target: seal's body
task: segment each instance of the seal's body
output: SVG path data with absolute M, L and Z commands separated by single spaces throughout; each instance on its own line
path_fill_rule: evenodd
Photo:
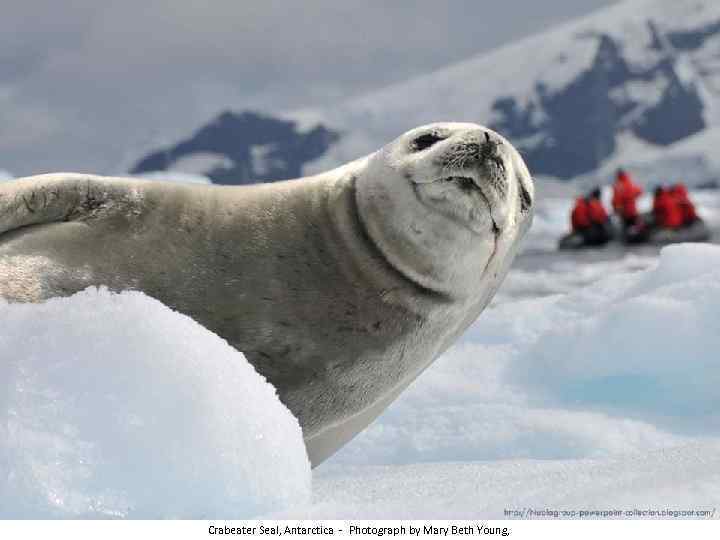
M 17 302 L 36 302 L 53 297 L 70 295 L 89 286 L 139 290 L 190 316 L 235 346 L 277 388 L 280 398 L 299 419 L 313 465 L 328 457 L 370 422 L 480 314 L 500 284 L 531 218 L 532 182 L 519 154 L 502 137 L 474 124 L 437 124 L 415 129 L 374 154 L 322 175 L 277 183 L 235 187 L 192 185 L 68 174 L 43 175 L 0 184 L 0 297 Z

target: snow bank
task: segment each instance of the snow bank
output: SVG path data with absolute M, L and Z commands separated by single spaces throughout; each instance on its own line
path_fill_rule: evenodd
M 0 182 L 10 180 L 14 178 L 12 174 L 5 170 L 0 169 Z
M 570 223 L 569 218 L 576 196 L 566 196 L 562 197 L 537 197 L 532 226 L 521 246 L 521 250 L 536 250 L 555 251 L 560 237 L 568 232 Z
M 232 168 L 236 165 L 234 161 L 223 154 L 212 152 L 193 152 L 193 153 L 185 155 L 172 162 L 169 172 L 175 175 L 188 175 L 207 179 L 207 173 L 217 169 L 228 169 Z
M 720 230 L 720 191 L 716 190 L 702 190 L 691 194 L 692 199 L 698 209 L 701 216 L 709 226 L 712 229 L 716 231 Z
M 310 492 L 310 471 L 298 422 L 278 400 L 273 388 L 253 370 L 240 353 L 193 321 L 138 292 L 112 294 L 105 290 L 89 289 L 70 298 L 55 299 L 39 305 L 0 304 L 0 417 L 0 518 L 19 517 L 243 518 L 306 502 Z
M 627 268 L 575 292 L 504 303 L 486 311 L 458 344 L 421 376 L 379 420 L 331 460 L 335 464 L 358 465 L 521 458 L 553 459 L 603 457 L 623 453 L 659 449 L 693 441 L 693 433 L 720 436 L 720 421 L 715 413 L 720 405 L 717 389 L 720 384 L 720 316 L 720 246 L 684 244 L 664 248 L 658 264 L 646 271 L 627 272 Z M 631 264 L 650 264 L 636 259 Z
M 205 175 L 193 173 L 170 170 L 171 171 L 155 171 L 142 173 L 134 175 L 139 178 L 172 182 L 187 183 L 210 184 L 212 183 L 211 179 Z
M 280 517 L 315 519 L 488 519 L 528 518 L 532 519 L 589 518 L 580 511 L 621 511 L 606 518 L 615 519 L 708 517 L 717 519 L 720 512 L 720 442 L 703 442 L 644 453 L 599 460 L 595 459 L 547 461 L 524 460 L 481 463 L 431 463 L 398 466 L 345 468 L 342 475 L 329 468 L 315 476 L 315 503 L 311 508 L 295 509 Z M 634 510 L 659 512 L 654 516 L 633 514 Z M 526 511 L 524 515 L 506 514 L 506 510 L 519 512 Z M 532 509 L 536 514 L 528 514 L 526 509 Z M 688 510 L 697 514 L 687 516 Z M 698 511 L 708 513 L 699 517 Z M 576 514 L 563 515 L 563 511 Z
M 674 425 L 716 412 L 720 406 L 720 364 L 720 247 L 686 244 L 667 247 L 662 251 L 659 265 L 654 271 L 645 273 L 625 286 L 615 280 L 605 281 L 601 286 L 565 299 L 557 304 L 565 321 L 541 336 L 526 357 L 516 359 L 510 369 L 521 379 L 547 392 L 562 402 L 592 404 L 607 410 L 634 411 L 635 415 L 665 416 L 654 423 Z
M 657 262 L 657 247 L 643 251 L 623 252 L 621 248 L 617 250 L 569 252 L 563 253 L 563 257 L 558 257 L 556 253 L 549 253 L 521 256 L 516 261 L 516 265 L 506 278 L 498 292 L 493 299 L 492 305 L 497 305 L 513 300 L 535 298 L 556 294 L 568 293 L 602 280 L 609 275 L 616 275 L 646 270 Z

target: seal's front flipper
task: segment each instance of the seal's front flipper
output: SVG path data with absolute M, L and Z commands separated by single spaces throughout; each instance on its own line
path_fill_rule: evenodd
M 142 196 L 140 188 L 143 182 L 137 181 L 137 189 L 128 186 L 127 182 L 120 184 L 105 178 L 89 175 L 69 173 L 58 173 L 22 178 L 0 184 L 0 242 L 7 233 L 27 226 L 61 222 L 77 221 L 89 219 L 111 208 L 124 208 L 131 209 L 139 203 Z

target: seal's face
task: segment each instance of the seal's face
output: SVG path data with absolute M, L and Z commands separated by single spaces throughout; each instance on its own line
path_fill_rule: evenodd
M 359 191 L 365 192 L 358 202 L 372 235 L 386 250 L 392 262 L 413 279 L 425 287 L 452 294 L 468 292 L 469 282 L 484 280 L 489 270 L 495 280 L 504 274 L 500 264 L 492 265 L 494 259 L 505 261 L 513 256 L 518 242 L 529 228 L 532 218 L 534 189 L 529 172 L 517 150 L 502 136 L 482 126 L 468 123 L 439 123 L 416 128 L 406 133 L 372 156 L 367 165 L 370 179 L 359 184 Z M 372 227 L 379 219 L 383 226 Z M 382 209 L 387 213 L 384 217 L 379 215 Z
M 514 148 L 498 134 L 483 128 L 452 129 L 441 124 L 413 131 L 404 136 L 401 144 L 396 146 L 395 151 L 405 157 L 400 159 L 406 177 L 411 181 L 420 200 L 429 207 L 481 235 L 490 230 L 497 235 L 513 221 L 524 220 L 529 216 L 532 205 L 532 185 L 526 170 L 516 171 L 519 156 Z

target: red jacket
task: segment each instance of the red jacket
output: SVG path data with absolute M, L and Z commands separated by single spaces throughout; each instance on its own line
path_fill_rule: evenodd
M 590 221 L 588 205 L 586 201 L 583 197 L 576 198 L 576 202 L 571 215 L 571 220 L 572 230 L 577 231 L 589 227 L 591 223 Z
M 643 191 L 641 187 L 633 183 L 629 175 L 625 171 L 618 174 L 617 180 L 613 187 L 614 191 L 612 201 L 613 208 L 622 218 L 632 219 L 636 218 L 638 214 L 636 203 L 636 199 L 641 195 Z
M 662 227 L 669 228 L 677 228 L 681 226 L 683 222 L 682 212 L 679 204 L 669 191 L 664 190 L 656 195 L 653 203 L 653 213 L 657 224 Z
M 588 211 L 591 222 L 595 224 L 603 224 L 608 220 L 608 215 L 602 203 L 599 199 L 591 198 L 588 202 Z
M 671 193 L 680 209 L 683 224 L 690 224 L 697 220 L 698 218 L 695 208 L 688 195 L 687 188 L 682 184 L 677 184 L 671 188 Z

